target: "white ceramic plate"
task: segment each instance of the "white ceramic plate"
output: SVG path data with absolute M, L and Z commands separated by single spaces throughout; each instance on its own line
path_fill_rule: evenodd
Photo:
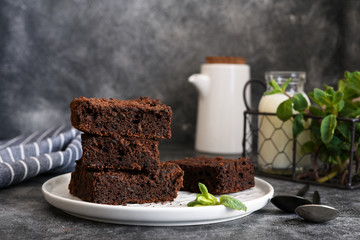
M 183 191 L 178 191 L 178 196 L 173 202 L 141 204 L 127 204 L 126 206 L 99 204 L 87 202 L 83 201 L 69 193 L 68 186 L 70 179 L 70 172 L 53 178 L 44 183 L 42 187 L 42 191 L 45 198 L 50 204 L 72 215 L 79 217 L 96 221 L 130 225 L 161 226 L 177 226 L 207 224 L 228 221 L 246 216 L 264 207 L 269 201 L 273 195 L 274 191 L 272 185 L 261 179 L 255 177 L 255 187 L 247 190 L 230 194 L 226 194 L 241 200 L 247 207 L 247 212 L 231 209 L 221 205 L 202 207 L 187 207 L 186 204 L 195 199 L 196 194 Z

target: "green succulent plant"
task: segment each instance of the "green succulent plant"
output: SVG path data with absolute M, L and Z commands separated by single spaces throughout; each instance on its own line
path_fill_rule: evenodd
M 273 89 L 265 94 L 277 94 L 279 93 L 287 95 L 289 99 L 283 102 L 278 106 L 276 114 L 283 122 L 293 118 L 293 134 L 295 139 L 304 129 L 304 123 L 310 116 L 312 120 L 310 126 L 311 140 L 302 145 L 302 151 L 304 154 L 313 153 L 313 164 L 316 181 L 321 182 L 325 182 L 342 172 L 342 182 L 348 173 L 347 168 L 349 161 L 350 151 L 353 149 L 357 175 L 360 175 L 359 169 L 360 167 L 360 149 L 359 145 L 360 141 L 360 121 L 356 120 L 360 118 L 360 72 L 345 72 L 344 78 L 338 81 L 337 90 L 330 86 L 324 84 L 323 89 L 316 88 L 307 94 L 314 103 L 310 106 L 304 96 L 300 93 L 290 96 L 285 92 L 287 85 L 291 82 L 291 78 L 281 87 L 273 80 L 269 83 Z M 322 162 L 329 165 L 332 170 L 324 176 L 320 177 L 317 172 L 316 161 L 318 157 Z M 293 110 L 299 113 L 293 116 Z M 351 148 L 352 138 L 354 142 L 353 148 Z M 353 129 L 355 129 L 353 137 Z

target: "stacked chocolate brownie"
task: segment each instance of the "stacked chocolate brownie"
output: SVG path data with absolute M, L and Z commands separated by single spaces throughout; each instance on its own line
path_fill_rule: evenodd
M 171 131 L 170 127 L 172 114 L 171 108 L 156 100 L 145 97 L 133 100 L 101 99 L 80 97 L 74 99 L 70 105 L 72 126 L 83 132 L 82 139 L 83 156 L 77 163 L 75 170 L 72 174 L 69 186 L 70 193 L 86 201 L 107 204 L 117 204 L 157 202 L 169 201 L 175 199 L 178 191 L 182 186 L 184 172 L 177 165 L 172 163 L 161 163 L 158 149 L 159 139 L 167 139 L 171 137 Z

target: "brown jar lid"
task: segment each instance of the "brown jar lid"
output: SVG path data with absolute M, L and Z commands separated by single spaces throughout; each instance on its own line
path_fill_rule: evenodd
M 245 58 L 240 57 L 222 56 L 207 56 L 206 59 L 206 63 L 216 63 L 233 64 L 245 64 L 246 62 Z

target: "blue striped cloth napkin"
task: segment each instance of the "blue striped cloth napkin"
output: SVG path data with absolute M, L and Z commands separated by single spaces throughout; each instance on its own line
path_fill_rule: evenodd
M 63 173 L 73 171 L 75 164 L 75 160 L 78 160 L 82 156 L 81 137 L 81 132 L 69 126 L 61 126 L 59 127 L 51 128 L 41 132 L 35 132 L 28 136 L 19 136 L 7 141 L 0 142 L 0 188 L 21 182 L 25 180 L 43 173 Z

